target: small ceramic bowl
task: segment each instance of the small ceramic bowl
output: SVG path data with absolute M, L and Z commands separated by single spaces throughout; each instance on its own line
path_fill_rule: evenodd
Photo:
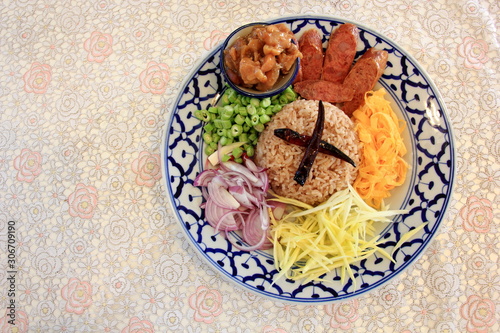
M 280 75 L 277 81 L 271 89 L 266 91 L 260 91 L 256 89 L 244 87 L 233 83 L 228 76 L 224 63 L 224 50 L 229 47 L 231 47 L 236 40 L 240 37 L 248 35 L 252 30 L 256 26 L 268 25 L 268 23 L 257 22 L 241 26 L 230 34 L 223 43 L 220 53 L 221 58 L 220 65 L 221 71 L 228 85 L 244 96 L 263 98 L 274 96 L 284 91 L 289 86 L 292 84 L 298 72 L 300 64 L 300 58 L 297 58 L 289 72 L 285 75 Z

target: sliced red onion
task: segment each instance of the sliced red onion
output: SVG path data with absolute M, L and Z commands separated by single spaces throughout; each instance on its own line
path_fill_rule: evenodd
M 207 186 L 207 185 L 216 175 L 216 171 L 213 169 L 208 169 L 210 170 L 205 170 L 198 174 L 194 181 L 194 185 L 197 186 Z
M 268 176 L 265 168 L 259 167 L 251 160 L 251 159 L 247 158 L 245 160 L 245 164 L 247 168 L 251 171 L 256 174 L 256 175 L 262 182 L 264 184 L 262 188 L 263 188 L 264 192 L 268 192 L 269 186 Z
M 233 246 L 242 251 L 252 251 L 260 249 L 264 249 L 262 247 L 266 239 L 265 234 L 263 234 L 263 236 L 259 241 L 258 243 L 252 246 L 241 246 L 236 243 L 236 241 L 231 238 L 229 232 L 227 235 L 228 240 L 230 241 Z
M 283 216 L 285 212 L 286 206 L 284 203 L 275 201 L 270 201 L 269 204 L 273 215 L 276 220 L 280 220 Z
M 269 212 L 266 206 L 261 206 L 260 209 L 259 213 L 259 217 L 261 225 L 260 225 L 262 230 L 268 230 L 270 225 L 270 221 Z
M 224 176 L 227 180 L 229 184 L 236 185 L 246 185 L 247 188 L 252 188 L 255 186 L 249 178 L 242 174 L 238 172 L 234 171 L 225 171 Z
M 262 172 L 266 170 L 265 168 L 259 167 L 249 158 L 245 158 L 244 163 L 245 161 L 245 165 L 251 172 L 258 173 Z
M 257 203 L 258 206 L 258 204 L 257 200 L 254 196 L 247 192 L 243 186 L 230 186 L 228 190 L 231 195 L 243 206 L 246 208 L 250 209 L 254 208 L 254 204 Z
M 202 192 L 202 195 L 205 200 L 207 200 L 209 196 L 208 193 L 207 186 L 206 188 L 205 186 L 201 188 Z
M 205 207 L 205 215 L 206 219 L 211 226 L 215 228 L 217 224 L 226 213 L 231 211 L 230 209 L 226 209 L 219 206 L 213 203 L 213 200 L 209 197 L 206 202 Z
M 222 165 L 228 169 L 234 171 L 238 172 L 245 176 L 251 181 L 254 186 L 259 187 L 263 186 L 262 181 L 258 178 L 247 168 L 241 164 L 235 162 L 229 161 L 221 163 L 221 165 Z
M 237 248 L 244 251 L 250 251 L 260 249 L 268 249 L 272 247 L 272 242 L 268 239 L 270 223 L 268 208 L 272 207 L 265 201 L 269 184 L 268 177 L 266 170 L 257 166 L 252 160 L 245 158 L 245 165 L 230 161 L 220 163 L 219 168 L 206 170 L 201 173 L 196 177 L 194 185 L 202 187 L 202 193 L 205 200 L 201 207 L 205 209 L 205 215 L 208 222 L 216 231 L 226 235 L 227 239 Z M 241 229 L 244 241 L 248 246 L 238 245 L 227 232 Z
M 215 228 L 215 232 L 218 232 L 219 230 L 223 230 L 227 232 L 230 231 L 238 230 L 241 228 L 241 224 L 242 218 L 237 221 L 238 220 L 234 217 L 239 215 L 238 214 L 246 213 L 247 212 L 235 211 L 228 211 L 220 218 Z
M 251 212 L 245 221 L 245 225 L 242 231 L 243 240 L 252 246 L 260 244 L 259 249 L 267 249 L 272 247 L 272 242 L 268 239 L 269 225 L 269 218 L 268 214 L 262 212 L 267 212 L 267 209 L 263 208 L 259 209 L 256 209 Z M 267 217 L 267 221 L 263 221 L 266 219 Z
M 217 177 L 215 177 L 212 182 L 207 185 L 208 193 L 214 204 L 215 204 L 223 208 L 230 209 L 236 209 L 240 207 L 240 203 L 236 200 L 222 184 L 222 183 L 215 181 Z
M 269 182 L 267 172 L 261 172 L 258 174 L 261 180 L 264 185 L 262 188 L 262 189 L 266 194 L 269 189 Z

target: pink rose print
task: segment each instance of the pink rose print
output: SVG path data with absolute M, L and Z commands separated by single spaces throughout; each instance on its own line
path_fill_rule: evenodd
M 325 313 L 331 316 L 330 322 L 330 326 L 334 328 L 339 328 L 343 330 L 351 329 L 351 324 L 357 320 L 359 316 L 358 312 L 359 304 L 358 300 L 352 300 L 352 301 L 340 303 L 341 304 L 329 304 L 324 306 Z
M 14 168 L 18 171 L 16 179 L 20 181 L 32 182 L 42 171 L 42 155 L 38 152 L 34 152 L 27 148 L 23 148 L 19 156 L 14 159 Z
M 467 231 L 474 231 L 478 233 L 488 233 L 490 230 L 490 224 L 493 220 L 493 211 L 491 202 L 487 199 L 481 199 L 475 196 L 473 196 L 468 198 L 466 205 L 460 210 L 460 215 L 463 221 L 462 227 Z
M 50 65 L 46 64 L 42 64 L 38 62 L 34 62 L 29 70 L 23 75 L 24 85 L 24 90 L 29 93 L 42 94 L 46 92 L 51 81 L 52 74 L 52 70 Z
M 488 44 L 483 40 L 477 40 L 471 37 L 465 37 L 462 44 L 458 45 L 458 54 L 464 58 L 465 66 L 467 68 L 481 69 L 483 66 L 489 59 L 487 55 L 488 49 Z
M 216 46 L 220 42 L 226 39 L 228 35 L 227 33 L 217 30 L 213 30 L 210 35 L 211 36 L 204 40 L 204 49 L 209 50 Z
M 271 326 L 267 325 L 262 329 L 262 333 L 288 333 L 284 330 L 279 328 L 274 328 Z
M 209 324 L 215 321 L 215 317 L 219 316 L 222 312 L 222 297 L 221 293 L 217 290 L 213 289 L 209 289 L 204 286 L 198 286 L 196 293 L 192 294 L 189 299 L 189 304 L 191 308 L 195 310 L 194 319 L 198 322 L 203 322 Z
M 77 278 L 71 278 L 68 282 L 68 284 L 63 287 L 61 291 L 62 298 L 67 301 L 66 303 L 65 310 L 70 313 L 81 314 L 92 304 L 92 287 L 89 282 L 85 281 L 81 281 Z
M 0 318 L 0 333 L 8 333 L 13 332 L 24 333 L 28 332 L 29 325 L 27 313 L 21 310 L 15 310 L 15 314 L 8 309 L 7 309 L 4 316 Z M 12 325 L 10 321 L 15 319 L 15 325 Z
M 92 218 L 95 209 L 97 205 L 98 197 L 96 188 L 92 186 L 87 186 L 83 184 L 79 183 L 76 187 L 75 191 L 68 197 L 69 210 L 69 214 L 74 217 L 79 217 L 84 219 L 88 219 Z
M 129 324 L 123 329 L 122 329 L 121 333 L 153 333 L 155 332 L 153 324 L 150 321 L 146 320 L 141 320 L 137 317 L 134 317 L 129 320 Z
M 160 162 L 160 158 L 159 154 L 151 154 L 144 151 L 140 153 L 139 157 L 132 162 L 132 171 L 137 175 L 135 180 L 138 185 L 142 186 L 143 185 L 151 187 L 155 184 L 155 182 L 161 178 Z
M 161 63 L 157 63 L 154 61 L 148 62 L 148 64 L 146 69 L 141 73 L 139 77 L 141 84 L 141 91 L 145 93 L 162 94 L 166 91 L 167 85 L 169 78 L 169 67 L 165 64 Z
M 473 295 L 468 297 L 467 302 L 462 305 L 460 309 L 460 313 L 463 319 L 467 321 L 466 327 L 468 332 L 472 332 L 485 333 L 488 331 L 488 327 L 490 327 L 496 323 L 495 312 L 496 314 L 495 304 L 491 300 L 487 299 L 483 299 L 475 295 Z
M 110 34 L 102 33 L 95 30 L 88 39 L 84 43 L 84 48 L 88 53 L 87 57 L 88 61 L 100 63 L 104 61 L 109 55 L 113 53 L 113 48 L 112 50 L 113 43 L 113 39 Z

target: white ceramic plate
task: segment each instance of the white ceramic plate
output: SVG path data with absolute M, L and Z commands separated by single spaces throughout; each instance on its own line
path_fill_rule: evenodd
M 204 220 L 204 213 L 200 207 L 202 196 L 200 188 L 193 185 L 193 180 L 202 169 L 206 157 L 203 152 L 202 125 L 193 115 L 196 110 L 206 108 L 215 95 L 225 84 L 219 68 L 220 59 L 219 55 L 220 45 L 200 61 L 183 84 L 171 110 L 170 118 L 164 140 L 162 163 L 168 198 L 181 227 L 189 241 L 212 268 L 242 288 L 276 300 L 304 303 L 323 303 L 341 300 L 366 293 L 387 282 L 404 270 L 419 257 L 436 233 L 451 197 L 455 165 L 455 151 L 451 125 L 436 87 L 414 58 L 388 38 L 361 24 L 336 18 L 320 16 L 300 16 L 273 20 L 268 23 L 287 23 L 298 38 L 308 28 L 315 28 L 323 32 L 324 47 L 331 32 L 340 24 L 348 22 L 356 24 L 360 31 L 356 58 L 372 47 L 387 50 L 389 54 L 388 65 L 376 88 L 384 86 L 398 116 L 406 121 L 407 127 L 404 136 L 408 150 L 407 161 L 411 166 L 406 183 L 393 191 L 390 200 L 386 201 L 392 209 L 408 210 L 407 214 L 395 217 L 392 224 L 380 228 L 381 246 L 390 253 L 403 234 L 425 222 L 429 223 L 410 240 L 406 241 L 394 254 L 396 264 L 377 254 L 352 266 L 358 286 L 355 290 L 351 279 L 341 284 L 339 275 L 335 270 L 326 275 L 327 283 L 310 282 L 306 284 L 285 279 L 272 280 L 277 273 L 271 251 L 246 252 L 237 250 L 220 234 L 214 233 L 214 229 Z

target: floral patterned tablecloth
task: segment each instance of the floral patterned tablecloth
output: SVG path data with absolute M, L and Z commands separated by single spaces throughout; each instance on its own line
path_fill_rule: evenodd
M 499 332 L 500 289 L 499 258 L 500 131 L 498 1 L 458 0 L 357 0 L 237 1 L 163 0 L 97 0 L 93 1 L 15 0 L 0 3 L 0 332 L 336 332 Z M 197 61 L 240 24 L 294 14 L 332 15 L 360 22 L 395 40 L 418 60 L 432 78 L 443 95 L 456 137 L 457 169 L 454 192 L 448 213 L 437 236 L 423 255 L 412 267 L 384 286 L 356 299 L 324 305 L 297 305 L 268 300 L 245 291 L 226 281 L 202 261 L 188 244 L 170 210 L 161 178 L 160 149 L 171 105 L 181 83 Z

